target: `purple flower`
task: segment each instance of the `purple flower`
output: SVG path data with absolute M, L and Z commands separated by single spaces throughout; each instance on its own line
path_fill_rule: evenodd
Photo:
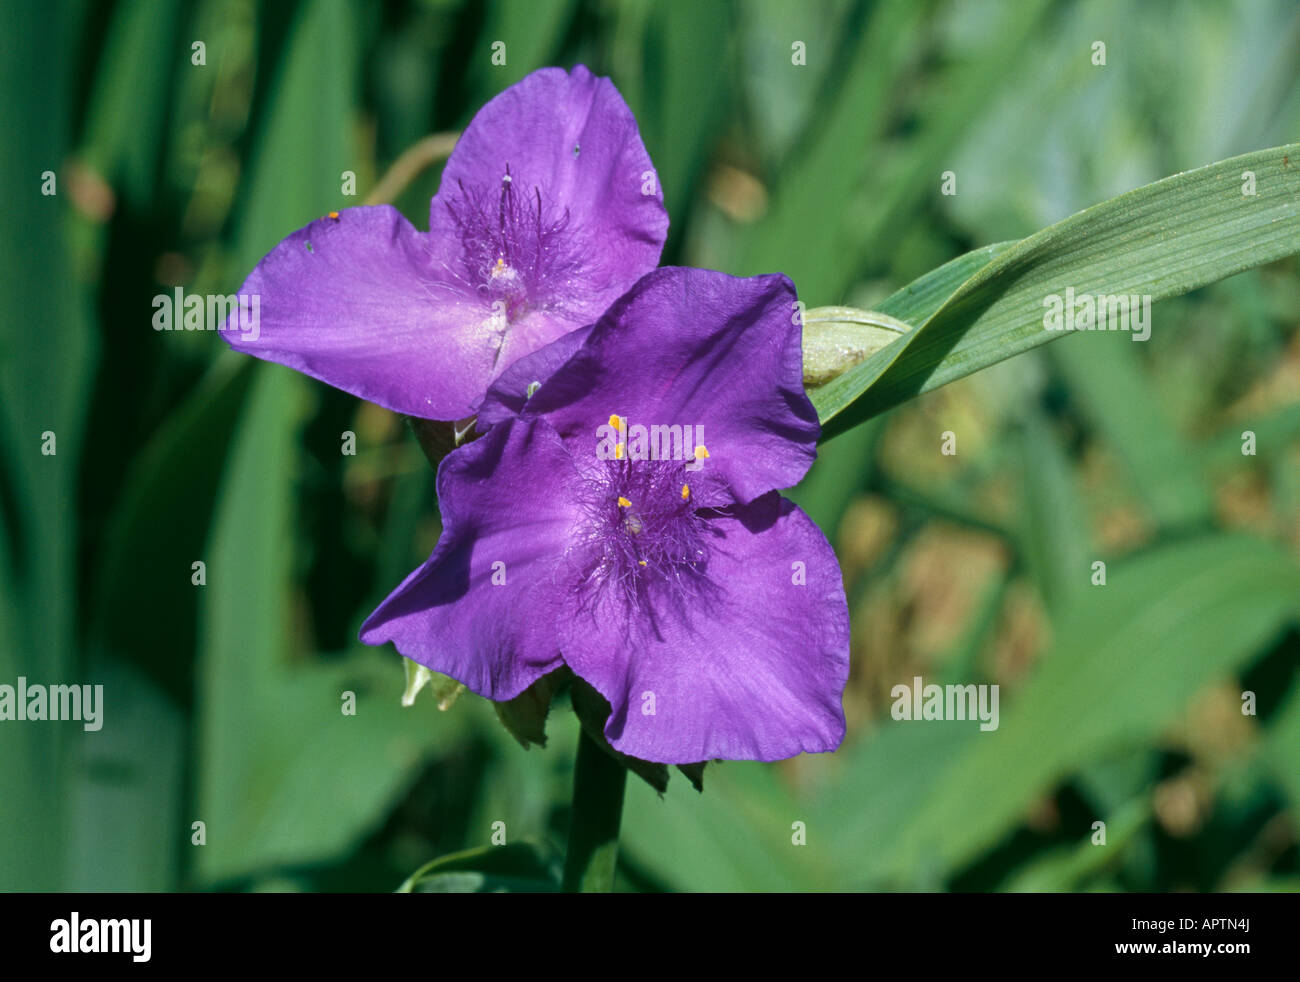
M 565 665 L 601 693 L 612 707 L 603 731 L 614 749 L 645 760 L 679 764 L 716 758 L 770 760 L 837 748 L 845 730 L 840 698 L 848 673 L 849 627 L 841 575 L 831 547 L 809 517 L 773 490 L 796 484 L 814 460 L 819 424 L 801 382 L 801 340 L 791 281 L 779 275 L 742 279 L 703 270 L 664 268 L 647 275 L 594 325 L 520 361 L 492 388 L 479 419 L 493 424 L 486 435 L 446 456 L 436 478 L 445 531 L 434 552 L 365 622 L 360 638 L 369 645 L 393 641 L 402 653 L 496 701 L 511 699 L 544 674 Z
M 398 413 L 452 421 L 472 415 L 491 382 L 516 359 L 579 327 L 593 323 L 614 300 L 657 264 L 669 224 L 653 168 L 632 114 L 611 82 L 578 65 L 570 75 L 557 67 L 537 70 L 487 103 L 466 128 L 444 168 L 439 190 L 431 204 L 429 233 L 420 233 L 392 206 L 356 207 L 318 220 L 287 237 L 259 263 L 240 290 L 243 295 L 260 295 L 260 329 L 247 339 L 234 331 L 221 332 L 234 349 L 289 366 Z

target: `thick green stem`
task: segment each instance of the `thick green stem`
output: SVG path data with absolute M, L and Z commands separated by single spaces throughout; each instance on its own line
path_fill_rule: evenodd
M 613 887 L 619 832 L 626 780 L 626 769 L 582 731 L 576 757 L 570 833 L 563 877 L 563 889 L 567 892 L 611 892 Z

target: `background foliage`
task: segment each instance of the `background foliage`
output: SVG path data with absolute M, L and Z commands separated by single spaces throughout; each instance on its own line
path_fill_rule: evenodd
M 315 216 L 360 202 L 401 152 L 429 133 L 460 129 L 486 99 L 540 65 L 583 63 L 613 78 L 638 117 L 673 218 L 665 262 L 791 275 L 807 303 L 873 305 L 926 271 L 978 246 L 1022 237 L 1089 205 L 1171 173 L 1296 138 L 1300 130 L 1300 14 L 1289 0 L 1144 3 L 532 0 L 298 0 L 6 3 L 0 11 L 4 306 L 0 358 L 0 681 L 104 683 L 104 730 L 52 723 L 0 724 L 0 889 L 391 890 L 433 856 L 485 845 L 497 820 L 545 867 L 563 839 L 577 722 L 557 710 L 546 750 L 522 751 L 471 694 L 441 713 L 426 693 L 404 710 L 402 659 L 354 640 L 362 617 L 431 550 L 439 531 L 431 473 L 399 418 L 288 371 L 231 354 L 214 334 L 153 332 L 151 298 L 170 289 L 230 294 L 266 250 Z M 795 496 L 829 535 L 842 561 L 855 629 L 847 742 L 835 756 L 709 767 L 703 797 L 677 778 L 662 801 L 638 780 L 629 784 L 620 889 L 1293 890 L 1300 886 L 1300 284 L 1295 257 L 1157 305 L 1150 343 L 1105 334 L 1071 336 L 904 404 L 832 440 Z M 891 721 L 889 689 L 916 676 L 1002 685 L 1002 727 Z M 439 175 L 432 167 L 395 201 L 422 228 Z M 492 888 L 492 878 L 459 873 L 444 888 Z M 1092 560 L 1108 562 L 1108 586 L 1089 585 Z M 943 430 L 959 434 L 957 457 L 938 454 Z M 58 171 L 57 197 L 37 193 L 46 169 Z M 1094 820 L 1108 822 L 1108 846 L 1088 844 Z M 1241 715 L 1241 690 L 1258 693 L 1258 716 Z M 1258 456 L 1239 453 L 1243 429 L 1258 433 Z M 341 431 L 357 432 L 357 456 L 339 454 Z M 341 196 L 341 172 L 356 172 L 358 198 Z M 57 432 L 58 456 L 40 455 L 42 431 Z M 944 170 L 958 174 L 957 196 L 938 194 Z M 342 691 L 358 693 L 357 716 L 340 714 Z M 207 586 L 190 585 L 193 560 L 207 562 Z M 807 43 L 807 66 L 790 65 L 793 40 Z M 1107 42 L 1107 66 L 1091 65 L 1093 41 Z M 790 844 L 794 821 L 807 823 L 807 846 Z M 206 822 L 207 845 L 190 845 L 195 820 Z M 490 63 L 495 40 L 506 42 L 507 66 Z M 193 41 L 206 43 L 206 66 L 191 65 Z

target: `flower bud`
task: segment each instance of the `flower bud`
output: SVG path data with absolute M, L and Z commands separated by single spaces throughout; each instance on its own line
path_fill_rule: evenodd
M 910 331 L 910 326 L 885 314 L 848 307 L 830 306 L 811 309 L 803 314 L 802 354 L 804 384 L 809 388 L 825 384 Z

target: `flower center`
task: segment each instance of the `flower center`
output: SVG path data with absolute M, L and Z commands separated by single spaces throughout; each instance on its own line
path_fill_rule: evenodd
M 546 202 L 541 186 L 528 186 L 506 166 L 498 188 L 467 187 L 458 182 L 459 193 L 448 200 L 446 205 L 459 231 L 462 249 L 461 280 L 491 304 L 495 315 L 503 318 L 508 326 L 534 310 L 555 311 L 572 292 L 583 265 L 578 254 L 567 208 L 562 211 Z
M 634 608 L 649 602 L 663 587 L 676 592 L 702 573 L 707 557 L 708 520 L 698 511 L 691 481 L 701 476 L 687 471 L 684 462 L 655 460 L 633 461 L 621 458 L 601 462 L 602 470 L 588 483 L 583 500 L 585 519 L 578 536 L 584 583 L 600 590 L 617 589 Z

